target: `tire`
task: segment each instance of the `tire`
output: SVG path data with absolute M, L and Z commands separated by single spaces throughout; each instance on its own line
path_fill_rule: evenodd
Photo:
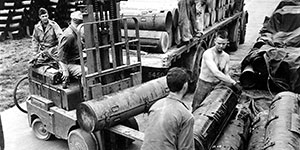
M 248 13 L 246 10 L 243 14 L 242 21 L 241 21 L 240 36 L 240 44 L 244 44 L 245 41 L 246 31 L 247 28 L 246 25 L 248 21 Z
M 21 107 L 19 103 L 19 99 L 17 97 L 17 92 L 20 85 L 23 85 L 20 83 L 22 83 L 27 80 L 28 80 L 28 77 L 26 76 L 22 78 L 17 82 L 17 84 L 15 86 L 13 93 L 14 102 L 18 109 L 23 112 L 26 113 L 27 113 L 27 110 Z
M 229 26 L 228 30 L 229 36 L 229 40 L 231 41 L 229 45 L 225 50 L 225 51 L 229 52 L 233 52 L 237 50 L 240 43 L 240 22 L 241 21 L 237 20 L 230 26 Z
M 201 65 L 202 57 L 203 53 L 205 50 L 202 45 L 203 44 L 200 44 L 196 46 L 195 50 L 189 52 L 191 53 L 186 57 L 185 62 L 185 66 L 190 72 L 190 74 L 191 78 L 189 82 L 189 86 L 188 93 L 192 93 L 194 92 L 196 88 L 196 84 L 198 80 L 199 75 L 201 71 Z
M 244 44 L 245 43 L 246 29 L 246 23 L 241 31 L 240 29 L 240 40 L 239 44 Z
M 45 126 L 40 119 L 41 118 L 36 118 L 32 123 L 32 129 L 36 137 L 41 140 L 45 140 L 46 141 L 50 139 L 52 134 L 46 130 L 48 129 L 45 128 Z
M 209 44 L 208 47 L 210 48 L 216 45 L 215 44 L 216 33 L 215 33 L 213 34 L 212 35 L 209 40 Z
M 75 129 L 70 132 L 68 136 L 68 144 L 69 150 L 97 150 L 98 148 L 97 140 L 96 140 L 95 136 L 91 133 L 89 133 L 81 129 Z

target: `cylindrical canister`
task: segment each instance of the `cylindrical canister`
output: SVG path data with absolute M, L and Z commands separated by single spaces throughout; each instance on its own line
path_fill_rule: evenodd
M 300 99 L 299 95 L 292 92 L 281 92 L 274 97 L 270 106 L 268 120 L 266 126 L 266 133 L 265 137 L 264 150 L 300 150 L 300 114 L 299 99 Z
M 250 65 L 249 65 L 245 67 L 241 74 L 239 79 L 241 84 L 243 88 L 248 89 L 254 88 L 257 82 L 257 78 L 258 78 L 256 73 L 254 71 L 252 66 Z
M 168 32 L 164 31 L 159 31 L 143 30 L 139 30 L 139 34 L 140 42 L 141 49 L 147 52 L 161 53 L 165 53 L 168 49 L 170 47 L 172 40 L 169 38 L 171 38 Z M 136 31 L 134 30 L 127 30 L 128 36 L 129 38 L 134 37 L 136 37 Z M 126 30 L 123 30 L 121 31 L 122 37 L 124 37 L 125 31 Z M 172 34 L 171 32 L 170 34 Z
M 253 123 L 252 121 L 251 130 L 251 135 L 248 143 L 248 147 L 247 150 L 262 150 L 264 145 L 265 130 L 265 126 L 267 122 L 268 118 L 268 114 L 269 114 L 268 110 L 266 110 L 258 113 L 255 117 Z
M 200 107 L 193 112 L 194 117 L 195 121 L 194 126 L 194 133 L 195 145 L 196 149 L 201 150 L 207 150 L 211 149 L 214 144 L 226 125 L 232 114 L 235 107 L 236 107 L 240 93 L 241 92 L 235 92 L 230 88 L 219 83 L 215 88 L 205 99 Z
M 245 150 L 247 146 L 245 139 L 247 139 L 249 132 L 250 122 L 251 124 L 250 112 L 248 108 L 243 105 L 245 104 L 238 104 L 228 124 L 225 128 L 220 137 L 216 143 L 213 147 L 212 150 Z
M 140 85 L 129 88 L 122 91 L 104 96 L 100 99 L 96 99 L 80 103 L 77 109 L 76 116 L 77 114 L 77 120 L 81 128 L 88 132 L 98 131 L 106 127 L 110 127 L 119 123 L 131 117 L 135 116 L 139 114 L 147 111 L 153 103 L 160 99 L 168 95 L 168 90 L 166 82 L 166 76 L 160 78 L 149 81 Z
M 144 30 L 166 31 L 171 31 L 172 29 L 172 15 L 171 11 L 166 11 L 150 12 L 148 11 L 141 13 L 138 11 L 134 14 L 129 14 L 123 13 L 122 16 L 131 18 L 133 17 L 137 18 L 137 19 L 139 23 L 139 29 Z M 135 29 L 135 22 L 131 19 L 127 21 L 128 27 L 130 29 Z

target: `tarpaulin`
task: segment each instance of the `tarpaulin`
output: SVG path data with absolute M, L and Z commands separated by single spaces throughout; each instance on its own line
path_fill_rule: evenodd
M 243 59 L 241 68 L 242 72 L 240 80 L 241 80 L 241 83 L 247 83 L 252 82 L 252 87 L 250 88 L 266 89 L 277 92 L 282 91 L 290 91 L 300 93 L 300 57 L 299 52 L 300 48 L 294 48 L 290 47 L 284 48 L 280 48 L 272 47 L 268 45 L 264 45 L 259 49 L 254 49 L 248 53 L 248 55 Z M 248 73 L 245 77 L 244 71 L 247 66 L 252 66 L 251 78 L 250 78 Z M 256 79 L 248 82 L 250 79 Z M 241 85 L 247 88 L 247 85 Z

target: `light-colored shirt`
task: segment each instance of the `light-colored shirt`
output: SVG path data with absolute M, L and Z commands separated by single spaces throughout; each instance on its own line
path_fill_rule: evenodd
M 221 81 L 223 81 L 229 83 L 235 83 L 235 82 L 229 75 L 229 63 L 230 59 L 229 54 L 225 53 L 227 52 L 217 53 L 215 51 L 215 47 L 213 47 L 208 49 L 203 53 L 201 65 L 201 71 L 199 77 L 201 80 L 212 83 L 217 83 Z
M 169 97 L 157 101 L 150 109 L 149 112 L 149 125 L 145 132 L 144 141 L 141 149 L 144 150 L 194 150 L 194 142 L 193 131 L 194 119 L 191 113 L 183 103 L 179 100 Z
M 60 27 L 55 21 L 49 20 L 49 22 L 46 27 L 45 30 L 43 29 L 41 21 L 36 24 L 33 31 L 32 40 L 32 46 L 33 50 L 37 53 L 43 50 L 48 49 L 57 45 L 58 44 L 63 32 L 62 33 L 62 29 Z

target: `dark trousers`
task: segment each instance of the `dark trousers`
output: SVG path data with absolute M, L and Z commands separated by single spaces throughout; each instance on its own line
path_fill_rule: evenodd
M 204 81 L 199 78 L 198 80 L 196 89 L 194 95 L 192 106 L 192 112 L 193 112 L 198 108 L 202 105 L 201 104 L 204 100 L 210 93 L 218 83 L 212 83 Z

